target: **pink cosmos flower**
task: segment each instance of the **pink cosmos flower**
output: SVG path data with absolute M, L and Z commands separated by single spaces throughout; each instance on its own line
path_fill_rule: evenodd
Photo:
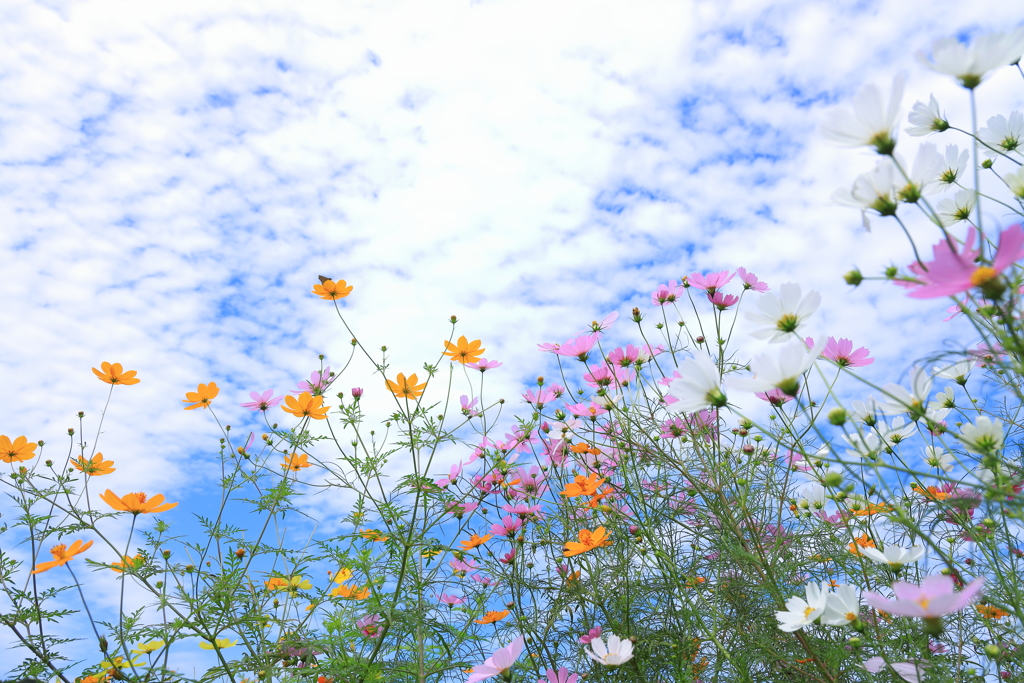
M 353 387 L 351 390 L 351 394 L 354 400 L 358 400 L 362 397 L 364 393 L 364 389 L 360 387 Z
M 309 381 L 300 381 L 297 385 L 298 389 L 290 392 L 294 394 L 301 394 L 306 391 L 314 396 L 321 395 L 330 382 L 331 377 L 330 366 L 328 366 L 321 372 L 315 372 L 311 373 Z
M 589 417 L 594 418 L 608 412 L 607 408 L 591 400 L 590 405 L 580 404 L 566 405 L 566 410 L 572 414 L 581 417 Z
M 962 302 L 958 302 L 946 309 L 946 312 L 950 314 L 949 316 L 943 319 L 943 322 L 947 322 L 957 316 L 961 314 L 966 310 L 967 302 L 966 299 Z
M 626 386 L 635 378 L 636 374 L 631 368 L 614 365 L 606 365 L 602 366 L 592 366 L 588 369 L 591 371 L 583 376 L 584 381 L 590 386 L 596 388 L 613 386 Z
M 464 576 L 468 573 L 476 572 L 479 567 L 475 561 L 471 559 L 464 560 L 453 560 L 449 562 L 454 574 L 460 576 Z
M 470 577 L 478 583 L 482 584 L 484 586 L 488 587 L 497 585 L 496 581 L 490 577 L 484 576 L 478 574 L 474 574 Z
M 241 403 L 241 407 L 249 409 L 252 411 L 265 411 L 272 407 L 277 406 L 285 396 L 273 397 L 273 390 L 267 390 L 261 394 L 256 392 L 249 392 L 253 402 Z
M 739 297 L 731 294 L 725 294 L 721 292 L 716 292 L 713 294 L 708 293 L 708 298 L 711 303 L 720 310 L 725 310 L 734 305 L 739 301 Z
M 509 564 L 513 562 L 517 554 L 515 547 L 509 552 L 507 553 L 498 560 L 504 564 Z
M 468 417 L 477 417 L 480 413 L 475 408 L 479 398 L 475 397 L 470 401 L 468 395 L 461 395 L 460 398 L 461 410 L 464 415 Z
M 545 483 L 545 475 L 539 466 L 533 465 L 527 471 L 520 467 L 516 472 L 512 480 L 519 479 L 519 483 L 515 489 L 510 489 L 517 498 L 522 497 L 540 496 L 549 489 Z
M 455 482 L 461 474 L 462 468 L 462 464 L 461 461 L 451 467 L 447 478 L 438 479 L 434 482 L 437 486 L 442 487 L 448 486 Z
M 443 593 L 438 598 L 440 602 L 445 604 L 450 607 L 463 604 L 467 599 L 460 597 Z
M 786 456 L 787 464 L 793 469 L 805 472 L 812 470 L 812 466 L 801 453 L 789 450 Z
M 955 295 L 975 287 L 981 287 L 995 281 L 998 275 L 1024 256 L 1024 227 L 1018 223 L 1003 231 L 995 257 L 991 266 L 975 264 L 981 249 L 972 249 L 977 233 L 976 228 L 970 228 L 962 249 L 957 253 L 944 238 L 933 247 L 934 260 L 926 263 L 927 271 L 916 262 L 907 267 L 924 284 L 902 283 L 912 288 L 909 296 L 915 298 L 930 298 Z
M 706 291 L 709 297 L 713 296 L 718 290 L 733 279 L 735 275 L 726 270 L 714 273 L 710 273 L 705 276 L 695 272 L 689 276 L 688 281 L 694 288 L 700 289 Z
M 821 356 L 836 363 L 840 367 L 862 367 L 874 363 L 874 358 L 868 358 L 869 350 L 864 347 L 860 347 L 855 350 L 851 341 L 842 337 L 839 341 L 829 335 L 827 343 L 821 354 Z M 808 337 L 804 340 L 809 349 L 814 347 L 814 341 L 812 337 Z
M 922 662 L 918 664 L 907 662 L 895 662 L 887 665 L 904 680 L 910 683 L 919 683 L 927 663 Z M 870 673 L 877 673 L 886 667 L 885 660 L 878 655 L 867 660 L 863 663 L 863 667 Z
M 448 504 L 447 511 L 449 514 L 453 514 L 457 519 L 461 519 L 463 515 L 474 511 L 480 504 L 476 502 L 458 503 L 452 502 Z
M 602 627 L 598 626 L 593 628 L 585 635 L 579 638 L 579 642 L 584 645 L 586 645 L 596 638 L 600 638 L 602 634 Z
M 736 273 L 744 283 L 744 290 L 751 289 L 757 292 L 762 293 L 769 290 L 769 288 L 766 283 L 759 281 L 753 273 L 747 271 L 742 267 L 738 267 Z
M 656 305 L 663 306 L 667 303 L 672 303 L 683 296 L 685 288 L 677 283 L 673 280 L 667 284 L 662 284 L 651 294 L 652 303 Z
M 774 388 L 764 392 L 756 392 L 755 396 L 777 407 L 782 405 L 791 400 L 793 397 L 786 394 L 780 389 Z
M 892 587 L 896 600 L 889 600 L 874 592 L 868 591 L 864 593 L 864 601 L 873 608 L 897 615 L 924 618 L 936 618 L 956 612 L 964 608 L 982 589 L 985 577 L 979 577 L 969 583 L 959 592 L 954 591 L 955 583 L 953 576 L 939 574 L 925 578 L 920 586 L 900 581 L 895 582 Z
M 467 367 L 479 370 L 479 371 L 484 372 L 489 369 L 497 368 L 503 365 L 501 362 L 485 359 L 487 358 L 482 358 L 478 361 L 467 365 Z
M 525 641 L 523 636 L 519 636 L 510 644 L 497 650 L 481 665 L 475 666 L 471 675 L 467 678 L 466 683 L 475 683 L 499 675 L 504 675 L 512 666 L 522 653 Z
M 543 517 L 543 516 L 540 512 L 542 506 L 538 504 L 536 505 L 528 505 L 524 503 L 518 503 L 514 505 L 510 504 L 505 504 L 501 506 L 502 510 L 523 518 L 534 516 Z
M 584 334 L 570 340 L 553 350 L 556 355 L 565 356 L 574 356 L 582 361 L 586 361 L 590 351 L 598 341 L 599 334 L 595 333 Z
M 569 672 L 566 667 L 561 667 L 557 672 L 551 668 L 546 671 L 546 680 L 542 679 L 538 680 L 538 683 L 577 683 L 579 674 Z
M 539 350 L 542 352 L 556 352 L 560 349 L 561 345 L 556 343 L 555 344 L 549 343 L 542 343 L 537 345 Z
M 534 404 L 538 410 L 542 409 L 545 404 L 555 399 L 559 394 L 564 392 L 564 389 L 558 385 L 552 385 L 552 386 L 540 389 L 536 393 L 532 390 L 528 390 L 523 396 L 524 401 L 530 404 Z
M 521 519 L 508 514 L 499 523 L 493 524 L 490 528 L 491 533 L 498 536 L 509 536 L 513 535 L 521 528 L 523 523 Z
M 381 618 L 378 614 L 367 615 L 356 621 L 355 626 L 363 636 L 370 638 L 377 638 L 380 634 L 377 624 Z
M 597 321 L 593 321 L 588 329 L 580 334 L 584 334 L 587 332 L 600 333 L 610 328 L 617 319 L 618 317 L 618 312 L 612 312 L 599 322 Z

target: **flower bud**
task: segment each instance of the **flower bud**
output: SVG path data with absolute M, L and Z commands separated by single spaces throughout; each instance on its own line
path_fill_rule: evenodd
M 998 645 L 993 644 L 989 644 L 983 649 L 986 655 L 991 658 L 995 658 L 999 656 L 1002 652 Z
M 846 421 L 848 416 L 845 409 L 836 407 L 828 413 L 828 419 L 831 424 L 837 426 L 842 426 Z
M 641 322 L 642 318 L 639 308 L 634 307 L 632 310 L 632 317 L 633 321 L 638 323 Z
M 358 401 L 362 396 L 364 392 L 364 389 L 360 387 L 353 387 L 351 390 L 352 397 Z
M 841 486 L 843 482 L 843 475 L 837 472 L 830 472 L 824 476 L 823 481 L 824 485 L 831 488 L 837 488 Z
M 235 556 L 240 559 L 244 557 L 245 555 L 245 550 L 241 548 L 240 548 L 235 551 Z

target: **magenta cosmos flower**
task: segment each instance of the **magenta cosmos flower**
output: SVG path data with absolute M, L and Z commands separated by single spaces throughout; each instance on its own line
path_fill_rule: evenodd
M 467 678 L 466 683 L 475 683 L 498 675 L 502 675 L 509 670 L 521 654 L 524 646 L 524 636 L 519 636 L 507 646 L 499 649 L 481 665 L 475 666 L 472 671 L 471 675 Z
M 1024 228 L 1019 223 L 1004 230 L 992 266 L 975 264 L 975 259 L 980 255 L 980 249 L 972 248 L 978 232 L 972 227 L 969 231 L 962 249 L 958 252 L 951 248 L 947 240 L 943 239 L 933 247 L 934 260 L 925 264 L 927 271 L 915 262 L 908 267 L 923 284 L 903 283 L 912 289 L 908 296 L 915 298 L 930 298 L 955 295 L 975 287 L 983 287 L 994 282 L 998 275 L 1024 256 Z
M 691 286 L 706 291 L 710 297 L 716 292 L 733 279 L 734 275 L 727 270 L 718 272 L 710 273 L 705 276 L 695 272 L 688 277 L 688 281 Z
M 557 671 L 549 668 L 546 672 L 546 678 L 538 680 L 538 683 L 577 683 L 579 675 L 576 673 L 570 673 L 566 667 L 562 667 Z
M 938 574 L 927 577 L 920 586 L 900 581 L 895 582 L 892 587 L 896 600 L 889 600 L 874 592 L 865 592 L 864 597 L 865 602 L 874 608 L 891 614 L 929 619 L 951 614 L 964 608 L 982 589 L 985 577 L 979 577 L 969 583 L 959 592 L 955 591 L 955 582 L 952 576 Z

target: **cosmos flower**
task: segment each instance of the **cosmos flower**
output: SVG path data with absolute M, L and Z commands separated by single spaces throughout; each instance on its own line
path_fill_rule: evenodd
M 308 392 L 302 392 L 298 397 L 290 396 L 286 396 L 284 400 L 285 404 L 281 409 L 297 417 L 309 417 L 316 420 L 326 419 L 327 413 L 332 406 L 322 406 L 323 400 L 323 395 L 314 396 Z
M 277 406 L 285 396 L 273 397 L 273 390 L 267 390 L 261 394 L 254 391 L 249 393 L 253 401 L 244 403 L 239 405 L 252 411 L 265 411 L 272 407 Z
M 807 600 L 794 595 L 785 602 L 786 611 L 776 611 L 775 615 L 779 623 L 779 629 L 785 632 L 794 632 L 811 624 L 823 614 L 826 608 L 828 593 L 827 589 L 819 588 L 818 583 L 807 583 L 806 590 Z
M 403 373 L 399 373 L 394 381 L 386 380 L 387 387 L 397 398 L 415 399 L 419 398 L 422 394 L 426 386 L 426 381 L 422 384 L 417 385 L 418 378 L 416 374 L 413 374 L 407 379 Z
M 1024 28 L 1020 28 L 1010 33 L 995 33 L 980 35 L 969 45 L 962 43 L 954 36 L 937 40 L 933 43 L 930 58 L 923 50 L 917 53 L 917 60 L 926 67 L 934 71 L 954 76 L 966 89 L 974 89 L 980 84 L 992 69 L 1009 64 L 1021 57 L 1021 41 L 1024 34 Z
M 214 381 L 207 384 L 199 384 L 196 392 L 186 392 L 186 398 L 181 401 L 192 404 L 183 408 L 186 410 L 191 410 L 198 407 L 208 408 L 211 402 L 219 393 L 219 389 Z
M 598 663 L 607 666 L 619 666 L 632 659 L 633 643 L 628 639 L 624 639 L 609 631 L 607 646 L 601 637 L 592 639 L 590 643 L 592 651 L 588 650 L 587 654 Z
M 895 582 L 892 587 L 895 596 L 894 600 L 887 599 L 877 593 L 869 591 L 865 593 L 864 599 L 871 607 L 895 615 L 924 618 L 934 618 L 944 616 L 961 610 L 982 590 L 985 578 L 979 577 L 970 582 L 960 591 L 956 591 L 954 577 L 947 575 L 937 574 L 924 579 L 920 586 L 900 581 Z
M 133 385 L 137 384 L 141 381 L 136 378 L 137 371 L 124 371 L 121 363 L 115 363 L 101 362 L 102 371 L 95 368 L 91 369 L 100 380 L 109 384 Z
M 891 154 L 895 146 L 895 133 L 904 84 L 902 76 L 897 76 L 894 80 L 888 101 L 884 100 L 882 92 L 876 85 L 868 85 L 855 96 L 850 107 L 835 111 L 821 129 L 823 135 L 837 144 L 850 147 L 867 146 L 874 147 L 879 154 Z
M 591 550 L 597 547 L 601 547 L 609 545 L 612 543 L 604 527 L 600 526 L 592 532 L 586 529 L 581 529 L 578 533 L 579 541 L 572 541 L 566 542 L 563 556 L 568 557 L 575 556 Z
M 163 503 L 165 497 L 161 494 L 157 494 L 149 500 L 144 492 L 130 493 L 119 497 L 108 489 L 99 497 L 115 510 L 131 512 L 133 515 L 163 512 L 176 507 L 179 503 Z
M 465 336 L 460 336 L 455 345 L 446 340 L 444 342 L 446 350 L 443 354 L 449 357 L 452 361 L 456 361 L 462 364 L 475 363 L 479 361 L 486 349 L 481 347 L 481 340 L 468 341 Z
M 312 292 L 325 300 L 334 300 L 347 297 L 351 292 L 353 287 L 347 284 L 346 280 L 339 280 L 336 282 L 323 276 L 319 276 L 321 283 L 313 286 Z
M 766 294 L 757 300 L 758 312 L 746 312 L 746 318 L 762 327 L 751 332 L 752 336 L 758 339 L 768 339 L 772 343 L 780 343 L 786 341 L 801 328 L 821 304 L 820 293 L 811 291 L 803 297 L 799 284 L 785 283 L 780 286 L 778 294 Z
M 492 656 L 486 659 L 483 664 L 474 667 L 471 674 L 467 679 L 465 683 L 477 683 L 497 675 L 505 676 L 522 652 L 525 641 L 524 636 L 519 636 L 508 645 L 495 651 Z
M 711 357 L 704 353 L 698 352 L 693 357 L 682 362 L 678 370 L 680 377 L 671 380 L 668 386 L 669 395 L 676 399 L 672 404 L 670 410 L 677 412 L 698 412 L 712 406 L 719 408 L 727 405 L 727 399 L 720 379 L 719 368 Z
M 49 561 L 38 564 L 31 574 L 36 574 L 41 573 L 58 566 L 62 566 L 79 554 L 83 553 L 92 546 L 93 541 L 89 541 L 83 544 L 83 541 L 77 539 L 70 547 L 60 544 L 52 547 L 50 552 L 54 559 Z

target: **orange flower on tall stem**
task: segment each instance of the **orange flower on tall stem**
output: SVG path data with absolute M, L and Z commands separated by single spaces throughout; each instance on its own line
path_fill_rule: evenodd
M 509 612 L 508 610 L 503 610 L 501 611 L 489 611 L 480 619 L 474 620 L 474 623 L 483 624 L 490 624 L 501 620 L 508 616 Z
M 574 481 L 567 484 L 561 495 L 568 497 L 574 497 L 582 495 L 586 495 L 591 496 L 597 493 L 598 487 L 606 481 L 606 478 L 598 479 L 598 475 L 592 471 L 588 477 L 576 476 Z
M 396 381 L 386 380 L 387 387 L 397 398 L 416 399 L 422 395 L 427 383 L 417 385 L 418 378 L 416 374 L 412 374 L 407 379 L 402 372 L 397 375 Z
M 602 525 L 592 532 L 586 529 L 580 530 L 578 534 L 579 542 L 571 541 L 566 543 L 563 556 L 568 557 L 574 556 L 588 551 L 594 548 L 610 545 L 611 541 L 605 529 Z
M 54 546 L 50 552 L 54 559 L 50 561 L 38 564 L 35 569 L 31 574 L 37 574 L 48 570 L 57 566 L 62 566 L 77 555 L 83 553 L 92 546 L 93 540 L 83 544 L 82 540 L 77 540 L 69 548 L 62 544 Z
M 453 344 L 446 340 L 444 342 L 446 350 L 443 355 L 449 356 L 452 360 L 462 364 L 473 363 L 479 361 L 486 350 L 485 348 L 480 348 L 481 340 L 477 340 L 469 342 L 465 336 L 462 336 L 458 339 L 457 344 Z
M 468 541 L 461 541 L 460 544 L 465 551 L 471 550 L 481 545 L 491 538 L 492 538 L 492 534 L 488 534 L 482 537 L 474 533 Z
M 28 460 L 34 457 L 37 444 L 28 442 L 26 436 L 19 436 L 12 442 L 8 436 L 4 435 L 0 435 L 0 461 L 7 463 L 19 462 Z
M 115 363 L 101 362 L 102 371 L 94 367 L 92 370 L 97 377 L 102 381 L 111 384 L 132 385 L 137 384 L 141 381 L 136 378 L 137 371 L 124 371 L 123 366 L 119 363 Z
M 310 467 L 307 454 L 302 454 L 294 453 L 285 457 L 285 461 L 280 466 L 290 471 L 299 471 L 300 469 Z
M 309 417 L 313 419 L 320 420 L 325 419 L 330 406 L 322 406 L 323 400 L 323 396 L 314 396 L 308 392 L 304 392 L 297 397 L 289 395 L 285 397 L 285 405 L 281 406 L 283 410 L 297 417 Z
M 371 529 L 364 529 L 359 532 L 364 539 L 376 542 L 384 542 L 390 539 L 388 536 L 384 536 L 379 530 Z
M 103 460 L 103 453 L 97 453 L 94 457 L 90 459 L 83 456 L 71 460 L 71 465 L 76 469 L 90 476 L 102 476 L 117 470 L 112 466 L 115 462 Z
M 344 280 L 335 281 L 323 276 L 318 276 L 322 284 L 314 285 L 312 292 L 325 300 L 334 300 L 346 297 L 350 294 L 353 288 Z
M 165 497 L 160 493 L 149 499 L 145 493 L 141 492 L 128 494 L 120 498 L 109 489 L 99 496 L 105 502 L 115 510 L 131 512 L 135 515 L 146 513 L 163 512 L 176 507 L 179 503 L 163 503 Z
M 186 392 L 186 398 L 183 402 L 194 404 L 185 407 L 185 410 L 190 410 L 199 407 L 208 408 L 211 402 L 219 393 L 219 389 L 214 381 L 208 384 L 199 384 L 196 392 Z
M 330 593 L 333 596 L 339 596 L 346 599 L 361 600 L 365 599 L 370 596 L 370 591 L 368 587 L 363 588 L 342 584 L 333 589 Z
M 874 541 L 865 534 L 863 534 L 852 542 L 848 546 L 848 551 L 855 555 L 860 557 L 861 553 L 860 548 L 875 548 L 876 546 Z
M 145 565 L 145 557 L 138 553 L 133 559 L 126 555 L 122 557 L 122 561 L 111 563 L 111 569 L 118 573 L 123 573 L 123 568 L 127 567 L 133 569 L 137 569 Z

